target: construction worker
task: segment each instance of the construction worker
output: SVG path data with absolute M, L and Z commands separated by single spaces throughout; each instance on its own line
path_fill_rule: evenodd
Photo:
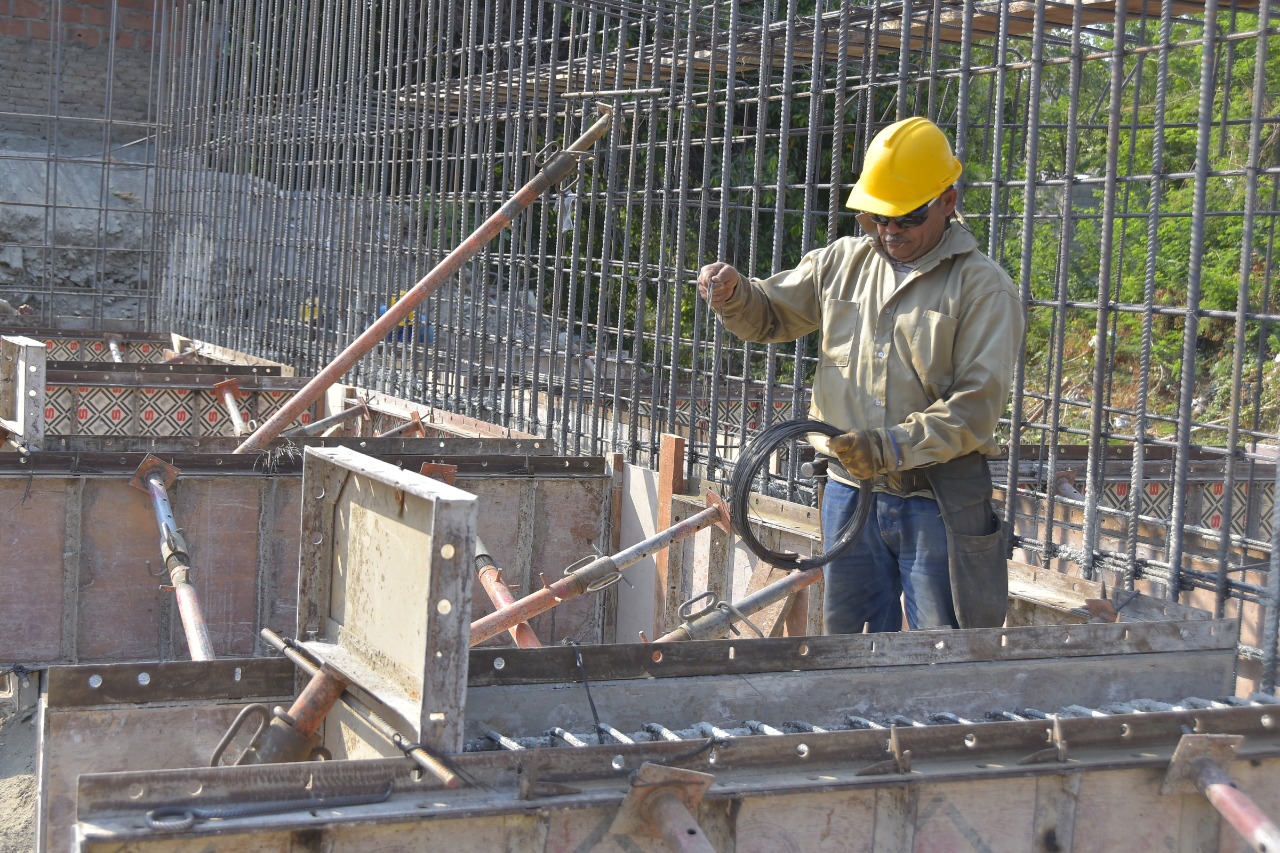
M 846 554 L 825 566 L 824 622 L 828 633 L 900 630 L 904 612 L 910 629 L 1003 625 L 1007 601 L 1006 536 L 990 502 L 992 486 L 986 458 L 999 452 L 993 433 L 1008 400 L 1015 362 L 1021 350 L 1025 320 L 1019 294 L 1007 273 L 977 249 L 973 234 L 953 218 L 959 197 L 954 184 L 963 171 L 940 127 L 918 116 L 894 123 L 874 136 L 848 202 L 864 232 L 805 254 L 796 268 L 762 279 L 744 279 L 734 267 L 719 260 L 700 269 L 697 288 L 731 332 L 746 340 L 766 343 L 788 341 L 821 330 L 820 355 L 812 390 L 811 416 L 847 431 L 828 441 L 815 435 L 813 445 L 830 460 L 821 513 L 824 533 L 833 538 L 863 498 L 858 483 L 869 483 L 875 505 L 859 539 Z

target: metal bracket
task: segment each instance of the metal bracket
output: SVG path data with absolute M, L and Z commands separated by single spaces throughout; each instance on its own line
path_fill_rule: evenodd
M 451 486 L 455 485 L 456 478 L 458 467 L 455 465 L 428 462 L 421 465 L 420 472 L 423 475 L 441 481 Z
M 712 774 L 645 762 L 631 777 L 631 787 L 610 828 L 612 834 L 645 837 L 664 837 L 665 832 L 674 828 L 654 810 L 668 811 L 671 805 L 683 806 L 693 827 L 687 833 L 700 832 L 694 817 L 705 793 L 716 779 Z M 660 809 L 660 802 L 668 809 Z
M 891 774 L 911 774 L 911 750 L 902 748 L 899 740 L 897 726 L 892 726 L 889 730 L 888 750 L 893 757 L 865 767 L 855 772 L 854 776 L 882 775 Z
M 705 502 L 708 508 L 715 508 L 719 514 L 719 518 L 714 524 L 726 533 L 732 533 L 732 524 L 730 511 L 728 506 L 724 500 L 716 493 L 709 490 L 705 496 Z
M 234 377 L 217 383 L 212 387 L 211 392 L 220 396 L 229 392 L 235 398 L 239 398 L 243 396 L 238 384 L 238 380 Z
M 1160 791 L 1162 795 L 1197 793 L 1199 789 L 1196 779 L 1207 763 L 1223 769 L 1234 760 L 1237 749 L 1244 741 L 1244 735 L 1216 734 L 1184 734 L 1176 747 Z
M 1068 762 L 1068 744 L 1062 733 L 1060 718 L 1056 717 L 1053 720 L 1053 726 L 1050 732 L 1050 742 L 1054 745 L 1026 756 L 1016 762 L 1019 765 L 1024 765 L 1055 761 L 1062 763 Z
M 152 454 L 148 454 L 141 462 L 129 481 L 129 485 L 149 495 L 150 491 L 147 481 L 153 473 L 159 474 L 166 489 L 171 488 L 181 474 L 180 470 Z

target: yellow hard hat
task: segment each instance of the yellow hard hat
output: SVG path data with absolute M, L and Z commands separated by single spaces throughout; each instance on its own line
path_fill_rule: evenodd
M 870 143 L 864 161 L 862 173 L 853 187 L 846 204 L 847 208 L 892 217 L 902 216 L 935 199 L 961 175 L 963 166 L 953 153 L 949 141 L 941 129 L 929 119 L 913 117 L 892 124 L 880 131 Z

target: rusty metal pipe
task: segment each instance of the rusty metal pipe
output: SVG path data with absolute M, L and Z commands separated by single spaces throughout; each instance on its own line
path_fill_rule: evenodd
M 405 737 L 347 688 L 339 698 L 349 709 L 399 749 L 405 742 Z M 431 774 L 448 788 L 457 788 L 462 783 L 458 775 L 438 759 L 419 746 L 405 750 L 405 754 L 420 767 Z M 313 677 L 321 669 L 292 643 L 269 629 L 263 628 L 259 635 L 309 676 Z
M 613 556 L 602 556 L 547 586 L 471 623 L 470 630 L 470 645 L 474 646 L 554 607 L 562 601 L 602 587 L 601 583 L 659 550 L 688 537 L 713 524 L 727 528 L 729 521 L 728 508 L 718 496 L 708 492 L 707 499 L 712 506 Z
M 220 382 L 213 386 L 212 392 L 221 396 L 227 409 L 228 416 L 232 423 L 234 435 L 238 437 L 246 433 L 247 429 L 238 404 L 239 390 L 237 381 L 233 378 Z
M 349 683 L 341 674 L 327 663 L 321 666 L 289 708 L 288 715 L 293 722 L 293 728 L 296 733 L 308 739 L 315 736 L 328 713 L 346 690 Z
M 390 437 L 394 437 L 411 433 L 416 433 L 416 437 L 425 437 L 426 432 L 421 420 L 416 411 L 407 422 L 383 432 L 377 433 L 375 437 L 381 438 Z
M 514 596 L 503 580 L 502 569 L 496 566 L 481 540 L 477 536 L 476 543 L 476 561 L 479 579 L 495 608 L 501 610 L 515 604 Z M 519 648 L 541 648 L 542 644 L 526 621 L 512 626 L 509 632 Z
M 332 427 L 360 416 L 371 416 L 367 405 L 363 402 L 358 405 L 309 424 L 302 425 L 294 429 L 282 433 L 281 437 L 293 437 L 317 435 Z
M 660 789 L 645 799 L 645 811 L 673 853 L 716 853 L 714 848 L 677 791 Z
M 816 568 L 804 571 L 794 572 L 783 578 L 734 603 L 734 610 L 714 608 L 658 638 L 658 642 L 697 640 L 723 637 L 740 615 L 749 616 L 782 599 L 810 586 L 822 579 L 822 568 Z
M 608 130 L 612 120 L 612 109 L 601 104 L 602 116 L 566 150 L 556 153 L 534 177 L 393 305 L 291 398 L 251 435 L 235 449 L 236 454 L 261 450 L 359 360 L 379 343 L 427 297 L 450 279 L 465 263 L 498 235 L 520 213 L 552 186 L 576 173 L 580 156 L 590 149 Z
M 150 472 L 145 479 L 161 535 L 161 549 L 175 594 L 186 639 L 193 660 L 211 660 L 215 658 L 207 628 L 195 589 L 190 582 L 190 558 L 173 515 L 163 476 L 160 472 Z
M 1255 851 L 1280 851 L 1280 829 L 1256 804 L 1250 797 L 1236 787 L 1225 770 L 1215 762 L 1206 758 L 1198 760 L 1195 776 L 1195 784 L 1223 818 L 1236 830 Z

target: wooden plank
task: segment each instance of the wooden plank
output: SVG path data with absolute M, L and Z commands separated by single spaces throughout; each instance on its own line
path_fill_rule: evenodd
M 661 438 L 658 472 L 657 528 L 659 532 L 669 529 L 674 522 L 672 501 L 684 491 L 684 463 L 686 450 L 685 439 L 679 435 L 663 434 Z M 659 636 L 673 629 L 679 622 L 677 611 L 683 600 L 683 577 L 670 578 L 670 562 L 668 552 L 664 549 L 654 553 L 656 575 L 655 590 L 655 630 Z

